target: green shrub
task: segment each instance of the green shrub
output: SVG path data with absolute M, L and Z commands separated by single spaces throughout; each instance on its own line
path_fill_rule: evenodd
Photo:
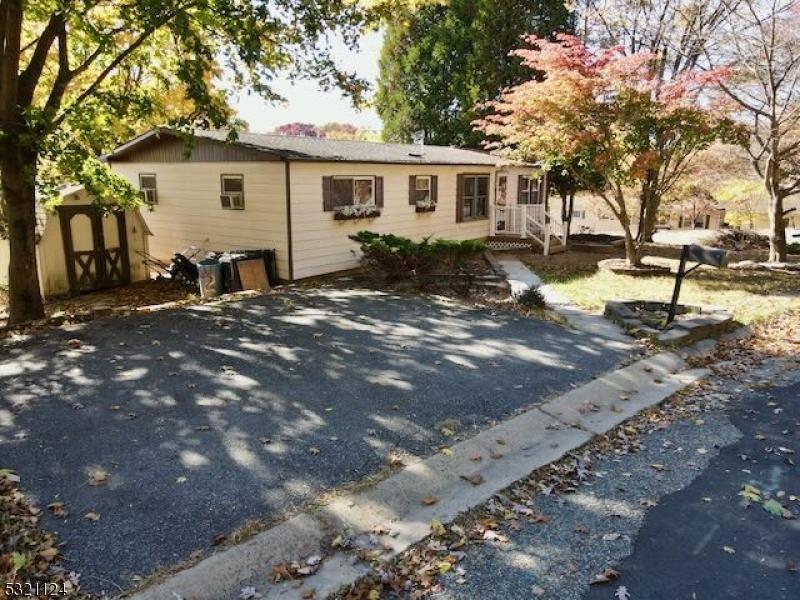
M 366 268 L 380 273 L 389 281 L 397 281 L 434 273 L 458 273 L 466 261 L 483 252 L 487 248 L 483 242 L 472 240 L 463 241 L 443 240 L 436 240 L 432 242 L 430 237 L 423 238 L 419 243 L 406 238 L 390 234 L 380 234 L 368 231 L 362 231 L 348 237 L 359 244 L 362 252 L 362 265 Z
M 518 304 L 527 308 L 533 308 L 542 309 L 546 308 L 546 301 L 541 291 L 537 288 L 529 288 L 519 295 L 517 299 Z

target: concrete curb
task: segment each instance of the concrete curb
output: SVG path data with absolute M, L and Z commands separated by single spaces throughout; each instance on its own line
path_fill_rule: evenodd
M 326 555 L 331 549 L 323 547 L 327 533 L 333 530 L 351 534 L 357 544 L 367 545 L 376 538 L 370 531 L 377 526 L 390 533 L 378 537 L 387 550 L 387 560 L 428 536 L 433 518 L 445 523 L 453 520 L 459 513 L 475 507 L 514 482 L 555 461 L 645 409 L 659 404 L 670 396 L 708 374 L 705 370 L 686 370 L 686 362 L 677 354 L 667 351 L 612 372 L 453 446 L 447 453 L 439 453 L 406 468 L 369 489 L 337 499 L 313 514 L 303 514 L 279 525 L 242 544 L 211 557 L 164 582 L 132 595 L 133 600 L 235 600 L 244 586 L 255 586 L 264 599 L 299 600 L 302 589 L 314 588 L 318 599 L 358 580 L 368 570 L 350 555 L 338 551 L 324 560 L 322 568 L 296 588 L 289 583 L 277 585 L 266 581 L 271 569 L 279 563 L 296 561 L 315 554 Z M 461 477 L 480 474 L 485 482 L 475 487 Z M 431 506 L 423 506 L 420 499 L 434 495 L 439 501 Z

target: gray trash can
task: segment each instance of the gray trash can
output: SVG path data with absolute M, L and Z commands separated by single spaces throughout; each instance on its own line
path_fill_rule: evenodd
M 217 259 L 203 259 L 198 264 L 198 274 L 200 290 L 202 298 L 209 298 L 218 296 L 223 293 L 223 288 L 222 265 Z

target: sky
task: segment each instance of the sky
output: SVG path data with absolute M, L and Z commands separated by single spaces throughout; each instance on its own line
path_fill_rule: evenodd
M 292 83 L 285 79 L 275 81 L 274 90 L 289 101 L 284 104 L 271 104 L 254 94 L 239 94 L 232 103 L 241 118 L 247 121 L 252 132 L 269 132 L 279 125 L 292 122 L 301 122 L 321 125 L 331 122 L 342 122 L 377 131 L 382 130 L 382 124 L 374 109 L 358 110 L 353 107 L 349 99 L 343 97 L 340 91 L 323 92 L 315 81 L 301 81 Z M 370 82 L 374 91 L 378 73 L 378 61 L 383 38 L 383 32 L 373 32 L 361 37 L 359 52 L 352 52 L 340 44 L 335 44 L 335 55 L 344 71 L 353 71 Z

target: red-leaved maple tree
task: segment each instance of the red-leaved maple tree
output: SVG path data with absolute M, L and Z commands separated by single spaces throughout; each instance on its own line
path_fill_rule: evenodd
M 645 245 L 635 237 L 630 216 L 634 198 L 644 206 L 645 230 L 653 230 L 661 199 L 678 181 L 693 156 L 717 139 L 731 140 L 737 138 L 738 130 L 720 107 L 711 105 L 702 92 L 727 74 L 723 71 L 685 71 L 666 83 L 654 73 L 655 56 L 644 52 L 626 55 L 618 48 L 593 51 L 575 36 L 559 35 L 554 42 L 531 35 L 526 40 L 531 46 L 514 52 L 532 71 L 531 80 L 504 91 L 498 101 L 490 103 L 491 114 L 473 125 L 495 140 L 487 145 L 515 159 L 543 162 L 546 168 L 565 169 L 586 188 L 604 200 L 624 230 L 627 262 L 632 266 L 640 266 Z

